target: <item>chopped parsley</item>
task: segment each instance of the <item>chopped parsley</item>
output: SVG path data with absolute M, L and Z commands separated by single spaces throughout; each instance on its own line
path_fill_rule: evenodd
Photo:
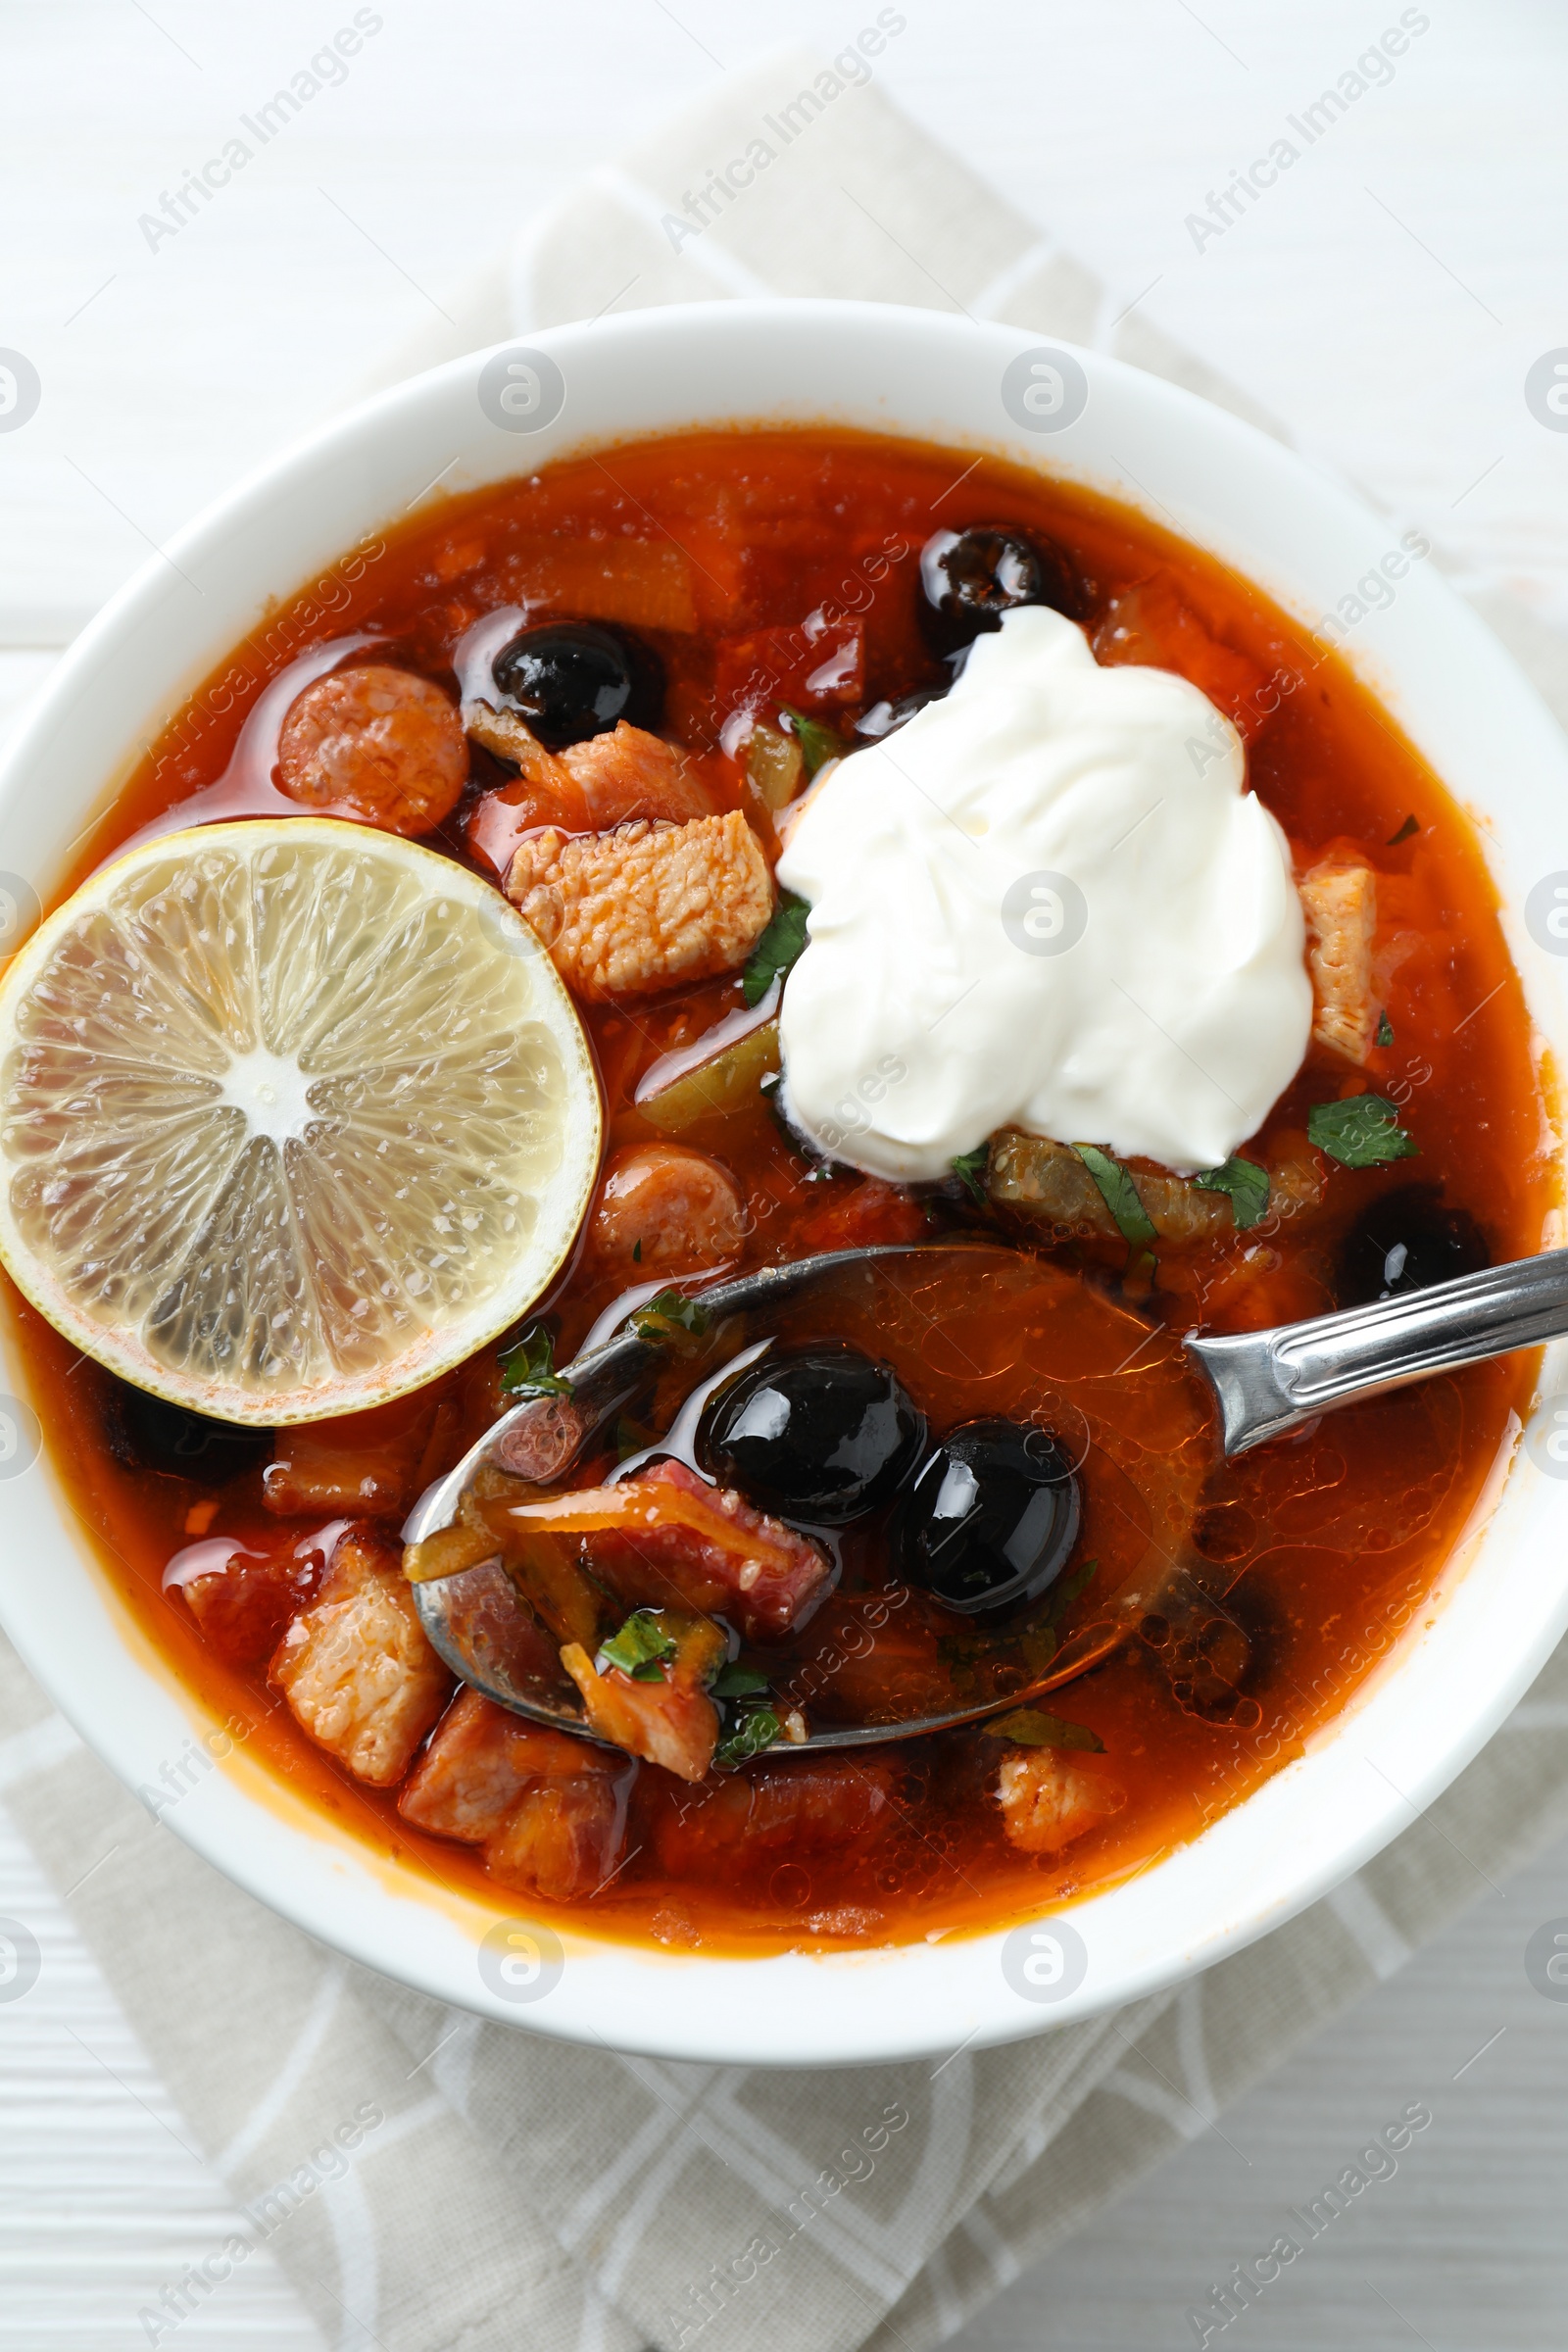
M 1225 1195 L 1230 1199 L 1236 1230 L 1246 1230 L 1256 1224 L 1266 1213 L 1269 1200 L 1269 1180 L 1266 1170 L 1250 1160 L 1233 1154 L 1222 1166 L 1197 1174 L 1191 1181 L 1200 1189 Z
M 799 742 L 808 779 L 813 778 L 824 765 L 843 755 L 845 746 L 833 729 L 791 707 L 780 706 L 780 715 Z
M 1399 1123 L 1396 1106 L 1385 1098 L 1368 1094 L 1311 1106 L 1308 1116 L 1309 1142 L 1348 1168 L 1361 1169 L 1418 1154 L 1418 1147 Z
M 743 1715 L 737 1724 L 718 1743 L 714 1752 L 713 1763 L 720 1767 L 736 1766 L 771 1747 L 780 1737 L 781 1728 L 778 1716 L 770 1708 L 757 1708 Z
M 789 971 L 806 947 L 806 925 L 809 910 L 807 901 L 781 890 L 773 915 L 759 940 L 744 968 L 742 986 L 744 1003 L 754 1008 L 761 1000 L 776 977 Z
M 1156 1242 L 1157 1237 L 1128 1171 L 1108 1153 L 1095 1145 L 1077 1144 L 1073 1148 L 1095 1181 L 1123 1238 L 1131 1244 L 1151 1247 Z
M 988 1167 L 990 1147 L 987 1141 L 971 1151 L 953 1159 L 950 1164 L 953 1172 L 964 1186 L 977 1205 L 983 1208 L 989 1204 L 984 1181 Z
M 1395 834 L 1390 837 L 1386 846 L 1397 846 L 1420 832 L 1421 827 L 1415 815 L 1408 814 Z
M 1103 1752 L 1103 1743 L 1089 1727 L 1073 1724 L 1039 1708 L 1023 1707 L 991 1719 L 982 1727 L 989 1736 L 1005 1739 L 1026 1746 L 1060 1748 Z
M 696 1337 L 706 1336 L 710 1320 L 709 1312 L 699 1299 L 687 1297 L 675 1289 L 665 1289 L 646 1301 L 630 1318 L 633 1329 L 643 1338 L 658 1339 L 665 1336 L 672 1326 Z
M 732 1661 L 722 1667 L 710 1687 L 712 1695 L 723 1698 L 736 1698 L 755 1695 L 769 1689 L 768 1679 L 764 1674 Z
M 1376 1047 L 1385 1048 L 1392 1046 L 1395 1041 L 1395 1032 L 1388 1013 L 1385 1009 L 1381 1014 L 1375 1041 Z
M 675 1655 L 677 1645 L 673 1637 L 662 1628 L 653 1614 L 639 1610 L 628 1617 L 616 1634 L 600 1646 L 596 1663 L 602 1669 L 605 1664 L 618 1668 L 632 1679 L 645 1682 L 663 1680 L 663 1663 Z
M 543 1323 L 529 1325 L 514 1345 L 502 1352 L 499 1358 L 503 1394 L 515 1397 L 557 1396 L 568 1398 L 573 1395 L 572 1385 L 553 1369 L 553 1338 Z
M 632 1255 L 633 1262 L 640 1264 L 642 1257 L 642 1242 L 640 1237 L 634 1245 Z

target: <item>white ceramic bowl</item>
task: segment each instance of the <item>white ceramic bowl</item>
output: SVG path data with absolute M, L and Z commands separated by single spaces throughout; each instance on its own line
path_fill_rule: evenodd
M 641 314 L 539 334 L 528 353 L 466 358 L 378 397 L 277 459 L 185 530 L 114 600 L 76 644 L 0 768 L 0 874 L 29 879 L 46 902 L 71 841 L 129 768 L 137 748 L 276 600 L 427 494 L 520 474 L 559 455 L 699 423 L 837 421 L 992 453 L 1109 491 L 1232 563 L 1308 622 L 1336 610 L 1397 538 L 1395 529 L 1266 437 L 1166 383 L 1089 352 L 1051 355 L 1020 331 L 876 305 L 729 303 Z M 373 1857 L 234 1752 L 164 1816 L 172 1828 L 230 1878 L 326 1942 L 441 1999 L 552 2034 L 694 2059 L 798 2064 L 871 2060 L 1006 2040 L 1117 2005 L 1200 1969 L 1289 1918 L 1379 1850 L 1471 1760 L 1532 1680 L 1568 1622 L 1568 1489 L 1519 1453 L 1444 1578 L 1441 1604 L 1401 1641 L 1355 1704 L 1298 1760 L 1194 1842 L 1123 1887 L 1071 1907 L 1059 1944 L 1080 1958 L 1064 1972 L 1027 1931 L 847 1955 L 740 1961 L 655 1952 L 573 1936 L 541 1967 L 482 1954 L 498 1914 Z M 1486 832 L 1505 907 L 1518 911 L 1538 877 L 1568 866 L 1568 748 L 1531 688 L 1427 564 L 1413 565 L 1344 649 Z M 83 1736 L 124 1783 L 150 1786 L 210 1721 L 122 1615 L 43 1465 L 6 1483 L 0 1614 L 26 1661 Z M 1561 1060 L 1568 1038 L 1563 964 L 1533 947 L 1511 915 L 1510 933 L 1538 1024 Z

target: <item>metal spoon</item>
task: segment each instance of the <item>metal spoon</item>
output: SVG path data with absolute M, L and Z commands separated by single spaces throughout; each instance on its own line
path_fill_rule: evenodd
M 1186 1339 L 1185 1346 L 1215 1391 L 1226 1456 L 1236 1455 L 1351 1398 L 1374 1396 L 1442 1371 L 1568 1335 L 1568 1250 L 1559 1250 L 1318 1319 L 1232 1337 Z M 1180 1558 L 1153 1549 L 1103 1604 L 1103 1614 L 1061 1645 L 1048 1670 L 1020 1689 L 944 1714 L 890 1723 L 815 1730 L 781 1752 L 856 1747 L 929 1735 L 1027 1705 L 1089 1670 L 1140 1632 L 1178 1677 L 1206 1679 L 1196 1711 L 1223 1717 L 1236 1671 L 1209 1672 L 1203 1660 L 1226 1628 L 1245 1650 L 1245 1639 L 1211 1587 L 1214 1568 L 1191 1551 Z M 608 1419 L 627 1403 L 664 1355 L 663 1342 L 634 1324 L 565 1367 L 571 1397 L 529 1398 L 505 1414 L 416 1504 L 403 1531 L 406 1543 L 419 1542 L 451 1523 L 469 1479 L 487 1462 L 536 1484 L 562 1477 Z M 534 1721 L 588 1739 L 581 1711 L 529 1667 L 531 1623 L 498 1560 L 413 1589 L 430 1642 L 454 1672 L 499 1703 Z M 699 1294 L 710 1318 L 757 1312 L 844 1268 L 879 1259 L 920 1260 L 988 1251 L 997 1246 L 978 1242 L 878 1246 L 833 1252 L 756 1272 Z
M 1206 1374 L 1219 1402 L 1225 1454 L 1233 1457 L 1352 1398 L 1375 1396 L 1442 1371 L 1568 1336 L 1568 1249 L 1486 1269 L 1421 1290 L 1300 1323 L 1235 1336 L 1186 1339 L 1185 1346 Z

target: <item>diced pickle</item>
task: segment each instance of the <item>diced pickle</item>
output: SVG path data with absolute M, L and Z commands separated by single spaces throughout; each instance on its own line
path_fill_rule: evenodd
M 773 812 L 787 806 L 798 795 L 805 778 L 805 761 L 799 741 L 760 721 L 755 724 L 748 743 L 746 760 L 748 776 L 764 808 Z
M 1133 1173 L 1133 1184 L 1161 1243 L 1178 1248 L 1227 1236 L 1235 1229 L 1232 1205 L 1229 1197 L 1201 1190 L 1183 1178 Z
M 778 1022 L 770 1020 L 750 1031 L 639 1105 L 641 1114 L 663 1133 L 676 1135 L 706 1117 L 722 1115 L 757 1103 L 762 1079 L 780 1069 Z
M 1117 1227 L 1099 1186 L 1071 1146 L 1007 1130 L 993 1141 L 987 1174 L 987 1188 L 993 1201 L 1061 1225 L 1084 1227 L 1109 1238 L 1117 1236 Z M 1217 1238 L 1235 1229 L 1229 1199 L 1205 1192 L 1183 1178 L 1128 1171 L 1139 1199 L 1161 1243 L 1179 1248 Z
M 1005 1130 L 993 1140 L 986 1177 L 987 1190 L 993 1201 L 1061 1225 L 1084 1226 L 1110 1238 L 1118 1230 L 1098 1185 L 1079 1156 L 1065 1144 Z

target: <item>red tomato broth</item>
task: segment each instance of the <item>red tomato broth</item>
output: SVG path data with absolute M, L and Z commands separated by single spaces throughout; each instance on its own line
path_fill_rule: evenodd
M 1395 1038 L 1361 1072 L 1318 1047 L 1249 1149 L 1271 1161 L 1283 1138 L 1303 1145 L 1309 1104 L 1369 1088 L 1398 1100 L 1420 1160 L 1356 1173 L 1332 1167 L 1322 1209 L 1160 1258 L 1152 1286 L 1118 1246 L 1046 1230 L 1033 1239 L 1113 1298 L 1170 1330 L 1249 1328 L 1336 1304 L 1336 1253 L 1347 1227 L 1376 1196 L 1419 1179 L 1473 1215 L 1497 1259 L 1535 1250 L 1558 1195 L 1527 1014 L 1477 838 L 1430 770 L 1338 656 L 1229 569 L 1110 501 L 954 453 L 837 432 L 700 434 L 620 449 L 423 512 L 276 611 L 174 719 L 90 837 L 60 896 L 142 825 L 220 778 L 245 714 L 270 679 L 311 646 L 368 629 L 391 637 L 398 655 L 450 688 L 453 647 L 484 612 L 529 597 L 529 620 L 588 616 L 639 628 L 667 669 L 666 731 L 692 751 L 717 804 L 744 808 L 769 842 L 726 726 L 725 695 L 791 701 L 842 725 L 848 617 L 857 620 L 861 706 L 931 683 L 934 667 L 914 617 L 918 548 L 932 528 L 1006 520 L 1062 548 L 1081 581 L 1084 621 L 1112 659 L 1162 651 L 1244 724 L 1251 782 L 1288 831 L 1300 869 L 1331 849 L 1358 855 L 1379 874 L 1378 973 Z M 1211 1439 L 1188 1485 L 1201 1551 L 1237 1569 L 1227 1603 L 1253 1642 L 1257 1723 L 1238 1731 L 1183 1712 L 1150 1652 L 1135 1646 L 1045 1702 L 1104 1742 L 1071 1762 L 1120 1791 L 1120 1808 L 1056 1855 L 1014 1851 L 989 1792 L 1004 1743 L 980 1731 L 882 1750 L 845 1767 L 840 1810 L 783 1839 L 764 1818 L 769 1776 L 828 1769 L 828 1759 L 763 1767 L 764 1797 L 748 1798 L 746 1773 L 690 1788 L 644 1765 L 633 1796 L 632 1858 L 594 1902 L 562 1908 L 596 1933 L 724 1951 L 844 1944 L 987 1928 L 1138 1871 L 1251 1790 L 1332 1718 L 1423 1608 L 1531 1389 L 1534 1359 L 1510 1358 L 1347 1411 L 1234 1465 L 1218 1464 Z M 473 1849 L 410 1830 L 387 1793 L 358 1786 L 299 1731 L 263 1673 L 226 1666 L 160 1582 L 203 1487 L 121 1468 L 102 1435 L 107 1381 L 12 1294 L 16 1327 L 57 1472 L 116 1590 L 174 1670 L 220 1715 L 252 1724 L 250 1752 L 368 1842 L 502 1905 Z M 746 1265 L 861 1242 L 995 1229 L 964 1200 L 808 1166 L 761 1101 L 699 1121 L 678 1138 L 723 1161 L 747 1201 Z M 739 1006 L 738 977 L 648 1001 L 582 1007 L 605 1086 L 608 1153 L 658 1139 L 634 1098 L 645 1071 Z M 939 1430 L 987 1411 L 1017 1366 L 980 1333 L 967 1377 L 950 1346 L 905 1333 L 895 1361 Z M 1073 1621 L 1129 1566 L 1126 1461 L 1086 1470 L 1086 1526 L 1076 1556 L 1103 1561 Z M 458 1457 L 503 1404 L 493 1353 L 454 1375 L 422 1474 Z M 626 1281 L 584 1247 L 544 1305 L 564 1362 Z M 843 1584 L 818 1627 L 818 1644 L 887 1583 L 885 1521 L 842 1538 Z M 220 1491 L 212 1533 L 270 1540 L 332 1516 L 270 1517 L 255 1471 Z M 861 1673 L 920 1671 L 912 1617 L 888 1611 Z M 828 672 L 813 702 L 802 624 L 826 606 Z M 469 795 L 430 843 L 463 859 Z M 474 788 L 502 785 L 511 772 L 474 750 Z M 664 1410 L 694 1369 L 665 1380 Z M 1409 813 L 1420 831 L 1390 844 Z

